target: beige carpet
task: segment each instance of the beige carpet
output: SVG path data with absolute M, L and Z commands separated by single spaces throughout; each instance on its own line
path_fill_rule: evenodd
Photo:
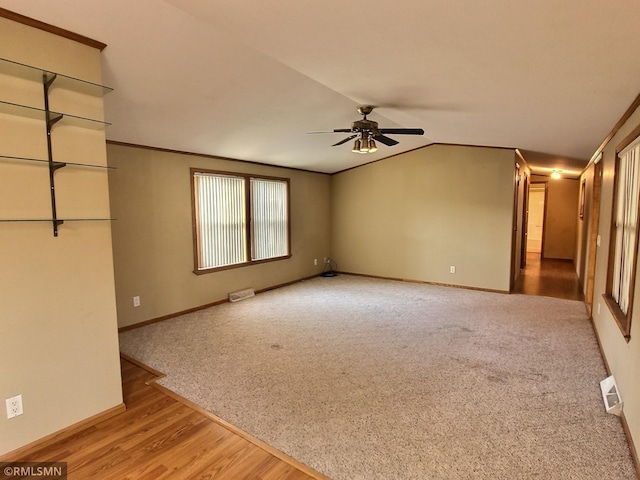
M 619 419 L 604 412 L 598 383 L 607 375 L 583 303 L 552 298 L 500 294 L 347 276 L 332 278 L 318 278 L 262 294 L 234 304 L 226 304 L 120 334 L 122 351 L 167 374 L 162 384 L 231 423 L 336 480 L 407 479 L 637 479 Z

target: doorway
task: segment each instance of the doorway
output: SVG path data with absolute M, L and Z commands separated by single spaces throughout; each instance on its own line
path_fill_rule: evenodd
M 529 190 L 529 207 L 527 223 L 527 254 L 538 254 L 542 256 L 543 250 L 544 228 L 546 193 L 546 183 L 531 183 Z
M 544 233 L 547 205 L 547 182 L 531 183 L 528 192 L 528 207 L 526 252 L 527 260 L 520 276 L 514 286 L 513 293 L 546 296 L 574 300 L 584 300 L 584 296 L 572 262 L 560 259 L 544 259 Z

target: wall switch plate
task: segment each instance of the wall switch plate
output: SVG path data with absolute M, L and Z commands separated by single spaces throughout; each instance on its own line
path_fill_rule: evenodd
M 6 403 L 7 419 L 10 419 L 23 414 L 22 394 L 6 399 Z
M 317 257 L 315 260 L 314 258 L 314 265 L 317 265 L 318 263 Z
M 456 267 L 454 266 L 450 266 L 450 272 L 451 274 L 455 274 L 456 272 Z
M 139 307 L 141 303 L 140 300 L 140 296 L 134 296 L 133 299 L 133 306 L 135 307 Z

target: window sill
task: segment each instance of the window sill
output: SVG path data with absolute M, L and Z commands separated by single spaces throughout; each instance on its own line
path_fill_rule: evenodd
M 203 269 L 196 269 L 192 272 L 197 275 L 202 275 L 233 269 L 241 268 L 249 266 L 290 259 L 292 256 L 290 253 L 289 255 L 283 256 L 260 260 L 246 262 L 218 267 Z
M 627 343 L 631 340 L 630 332 L 630 327 L 631 322 L 629 317 L 623 313 L 615 300 L 609 295 L 603 293 L 603 298 L 609 310 L 610 311 Z

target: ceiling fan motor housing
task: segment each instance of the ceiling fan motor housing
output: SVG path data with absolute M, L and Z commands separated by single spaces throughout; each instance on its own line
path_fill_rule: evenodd
M 378 127 L 378 123 L 374 121 L 363 119 L 364 120 L 359 120 L 352 122 L 352 131 L 377 131 Z

